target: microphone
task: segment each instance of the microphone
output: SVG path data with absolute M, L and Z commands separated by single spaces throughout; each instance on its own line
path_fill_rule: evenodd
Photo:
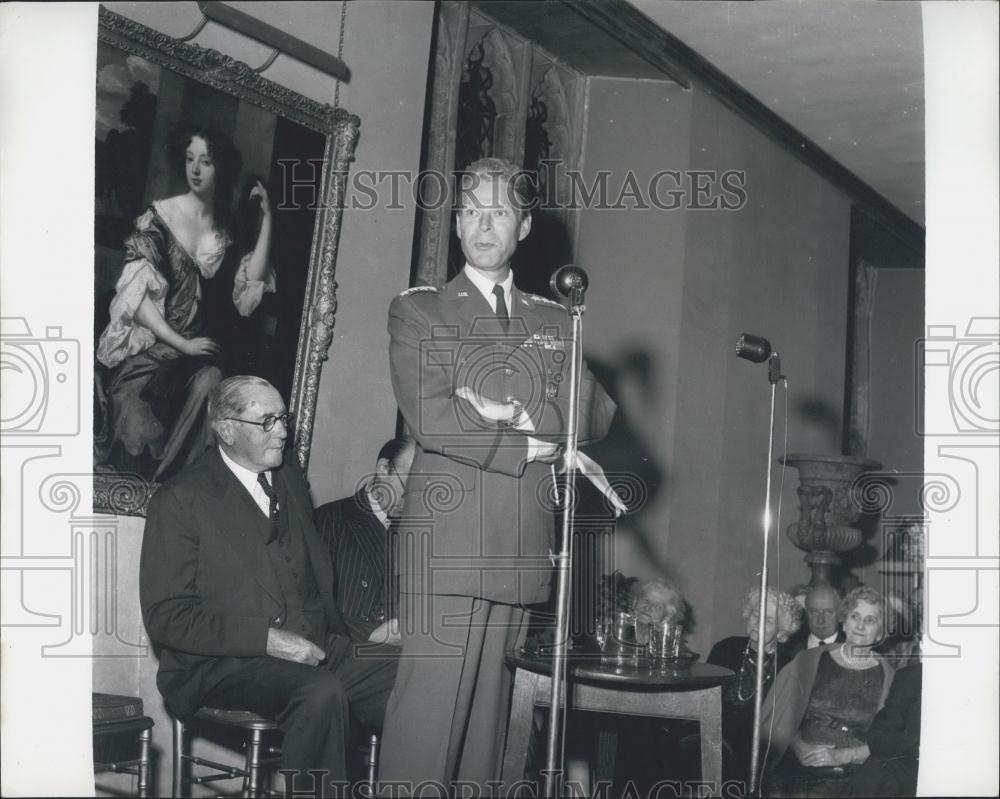
M 765 338 L 751 334 L 744 333 L 739 336 L 736 345 L 736 356 L 755 363 L 761 363 L 767 361 L 772 354 L 772 350 L 770 342 Z
M 550 279 L 550 289 L 558 296 L 569 298 L 572 305 L 582 305 L 584 293 L 589 285 L 589 280 L 584 270 L 573 264 L 567 264 L 557 269 Z

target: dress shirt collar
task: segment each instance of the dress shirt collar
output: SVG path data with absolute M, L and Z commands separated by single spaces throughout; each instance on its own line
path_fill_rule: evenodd
M 269 515 L 269 499 L 258 484 L 258 473 L 251 470 L 237 463 L 225 453 L 221 445 L 218 450 L 223 462 L 249 493 L 255 502 L 265 515 Z M 273 479 L 269 469 L 264 472 L 269 483 L 273 486 Z
M 467 263 L 464 268 L 464 273 L 480 292 L 494 310 L 496 312 L 496 298 L 492 291 L 495 285 L 503 286 L 505 300 L 509 314 L 512 307 L 512 300 L 513 272 L 509 268 L 507 276 L 504 280 L 497 284 L 482 275 Z
M 833 634 L 823 639 L 819 638 L 812 633 L 809 634 L 807 642 L 807 649 L 811 649 L 821 645 L 836 643 L 838 635 L 835 631 Z
M 390 521 L 388 515 L 381 507 L 377 501 L 376 497 L 369 486 L 365 488 L 365 494 L 372 511 L 382 524 L 388 529 L 390 525 Z

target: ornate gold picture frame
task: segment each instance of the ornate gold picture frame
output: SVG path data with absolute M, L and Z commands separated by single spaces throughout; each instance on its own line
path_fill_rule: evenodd
M 274 222 L 269 250 L 277 285 L 250 314 L 205 332 L 220 343 L 221 374 L 258 374 L 276 385 L 296 419 L 291 445 L 300 467 L 307 468 L 322 364 L 331 344 L 337 306 L 335 272 L 347 175 L 359 133 L 359 117 L 308 98 L 263 78 L 247 65 L 217 51 L 171 38 L 101 7 L 99 14 L 95 178 L 95 348 L 111 318 L 110 301 L 120 292 L 127 239 L 134 234 L 143 213 L 151 214 L 157 199 L 184 191 L 184 175 L 171 173 L 166 143 L 182 123 L 209 124 L 234 141 L 242 164 L 232 204 L 249 206 L 249 213 L 233 213 L 234 229 L 244 217 L 252 229 L 257 206 L 248 201 L 247 187 L 259 180 L 267 187 Z M 154 470 L 163 444 L 131 435 L 138 426 L 124 416 L 125 401 L 147 400 L 147 388 L 123 390 L 123 364 L 108 365 L 95 361 L 94 402 L 95 512 L 142 516 L 160 477 Z M 198 311 L 211 318 L 212 285 L 231 283 L 237 266 L 231 259 L 201 283 Z M 169 375 L 157 379 L 159 407 L 171 412 L 170 396 L 182 404 L 185 386 Z M 169 421 L 163 421 L 161 439 L 169 432 Z

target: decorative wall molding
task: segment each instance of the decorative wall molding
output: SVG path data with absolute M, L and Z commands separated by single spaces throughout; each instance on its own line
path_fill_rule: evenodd
M 468 2 L 443 2 L 438 11 L 435 51 L 422 166 L 424 172 L 452 177 L 454 170 L 483 155 L 502 157 L 534 170 L 535 164 L 525 164 L 529 110 L 533 99 L 547 105 L 543 133 L 553 142 L 552 157 L 561 159 L 560 182 L 568 184 L 567 170 L 577 167 L 582 115 L 583 75 L 563 64 L 527 38 L 490 18 L 481 6 L 471 10 Z M 425 202 L 419 212 L 412 283 L 416 285 L 442 285 L 449 277 L 449 257 L 454 272 L 459 262 L 453 249 L 451 203 L 438 203 L 432 207 Z M 460 89 L 464 80 L 486 96 L 477 99 L 466 96 L 466 106 L 460 104 Z M 568 228 L 575 224 L 575 214 L 563 210 L 553 213 Z M 493 134 L 485 137 L 480 130 L 488 110 Z M 471 126 L 466 146 L 460 147 L 457 141 L 464 126 Z M 441 187 L 428 185 L 426 194 L 437 198 Z

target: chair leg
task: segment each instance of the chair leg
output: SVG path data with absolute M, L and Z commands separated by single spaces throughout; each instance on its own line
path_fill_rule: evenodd
M 137 767 L 137 792 L 139 797 L 144 798 L 149 796 L 149 771 L 150 767 L 151 729 L 146 729 L 141 731 L 139 736 L 140 744 L 140 755 Z
M 369 745 L 366 764 L 367 766 L 367 783 L 364 795 L 370 797 L 375 795 L 377 776 L 377 767 L 380 741 L 379 743 L 379 737 L 376 733 L 372 733 L 369 740 Z
M 184 795 L 183 774 L 185 763 L 185 732 L 183 723 L 177 719 L 173 719 L 173 751 L 172 774 L 172 789 L 171 796 L 175 799 Z
M 260 795 L 261 759 L 263 740 L 263 730 L 253 729 L 247 751 L 246 766 L 247 775 L 244 781 L 244 795 L 251 797 L 256 797 Z

